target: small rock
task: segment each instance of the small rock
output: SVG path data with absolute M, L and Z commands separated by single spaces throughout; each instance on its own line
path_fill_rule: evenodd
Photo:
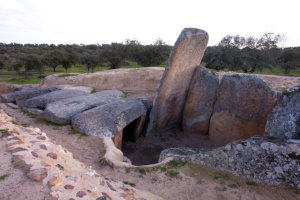
M 54 153 L 51 152 L 47 154 L 47 156 L 55 160 L 57 160 L 57 155 L 58 154 Z
M 109 182 L 106 182 L 107 186 L 113 191 L 116 191 L 113 187 Z
M 51 178 L 48 182 L 49 186 L 52 187 L 62 182 L 62 178 L 59 176 L 55 176 Z
M 14 140 L 12 141 L 11 141 L 7 143 L 8 147 L 15 145 L 22 144 L 23 144 L 25 143 L 21 140 Z
M 61 170 L 64 170 L 64 167 L 62 165 L 58 164 L 54 165 Z
M 106 192 L 102 192 L 102 194 L 104 197 L 110 199 L 108 200 L 113 200 Z
M 281 167 L 275 167 L 275 171 L 280 174 L 284 173 L 283 172 Z
M 69 181 L 77 182 L 77 177 L 71 176 L 66 176 L 66 179 Z
M 37 139 L 41 140 L 45 140 L 48 139 L 44 136 L 38 136 Z
M 36 158 L 38 158 L 39 157 L 37 153 L 35 152 L 31 152 L 32 156 Z
M 270 144 L 267 142 L 265 142 L 260 145 L 261 147 L 262 148 L 266 150 L 269 148 Z
M 12 108 L 17 109 L 19 108 L 19 106 L 13 103 L 8 103 L 5 105 L 7 105 Z
M 241 144 L 237 144 L 236 149 L 240 151 L 241 150 L 243 150 L 243 146 Z
M 7 141 L 16 140 L 21 140 L 19 137 L 15 136 L 11 137 L 9 137 Z
M 40 168 L 38 169 L 34 169 L 29 171 L 27 174 L 28 177 L 36 181 L 42 181 L 43 179 L 47 177 L 48 173 L 46 168 Z
M 43 161 L 41 161 L 41 165 L 45 167 L 50 167 L 51 165 Z
M 105 196 L 100 196 L 102 197 L 99 197 L 95 200 L 107 200 Z
M 79 191 L 78 193 L 77 191 L 76 197 L 82 198 L 83 197 L 86 195 L 88 195 L 83 191 Z
M 48 150 L 47 149 L 46 145 L 42 144 L 41 146 L 40 144 L 40 148 L 44 150 Z
M 14 149 L 10 152 L 14 153 L 22 151 L 29 151 L 27 149 L 20 147 L 18 147 Z
M 68 184 L 63 187 L 68 190 L 74 189 L 74 186 L 69 184 Z

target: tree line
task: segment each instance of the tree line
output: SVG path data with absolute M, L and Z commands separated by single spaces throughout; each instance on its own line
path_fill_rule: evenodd
M 272 73 L 275 68 L 282 68 L 285 74 L 289 74 L 291 70 L 296 70 L 294 69 L 300 68 L 300 47 L 296 47 L 284 48 L 280 47 L 281 43 L 285 42 L 287 36 L 280 34 L 275 34 L 271 32 L 266 32 L 259 38 L 252 37 L 245 38 L 241 36 L 237 35 L 233 36 L 232 35 L 228 35 L 222 38 L 218 45 L 214 46 L 208 47 L 204 55 L 203 60 L 206 64 L 204 65 L 208 68 L 213 69 L 218 71 L 220 70 L 227 69 L 235 71 L 241 70 L 245 73 L 252 73 L 256 71 L 261 71 L 264 69 L 269 69 Z
M 135 62 L 144 67 L 151 66 L 158 66 L 168 59 L 172 46 L 166 44 L 160 37 L 156 42 L 150 45 L 143 45 L 135 39 L 126 39 L 124 43 L 98 44 L 85 45 L 69 44 L 65 45 L 41 44 L 24 44 L 12 43 L 8 44 L 0 43 L 0 70 L 4 69 L 24 74 L 24 76 L 28 76 L 31 70 L 42 74 L 46 67 L 51 68 L 54 73 L 59 65 L 63 67 L 67 73 L 69 68 L 76 64 L 85 66 L 87 72 L 94 72 L 95 68 L 99 66 L 109 66 L 111 70 L 118 68 L 122 65 L 126 65 L 126 60 L 130 60 Z M 238 35 L 228 35 L 222 38 L 218 45 L 207 47 L 203 59 L 205 67 L 219 71 L 226 69 L 234 71 L 242 70 L 245 73 L 251 73 L 265 69 L 273 70 L 278 67 L 283 69 L 286 75 L 292 70 L 300 68 L 300 47 L 296 47 L 284 48 L 279 45 L 287 39 L 285 35 L 266 32 L 259 39 L 251 36 L 246 38 Z
M 21 72 L 27 76 L 31 71 L 35 71 L 41 74 L 46 67 L 50 68 L 55 72 L 57 67 L 60 65 L 65 69 L 66 73 L 71 66 L 77 64 L 85 66 L 88 72 L 92 71 L 93 72 L 97 66 L 102 66 L 107 65 L 112 69 L 118 68 L 122 65 L 126 65 L 125 59 L 128 59 L 136 62 L 143 67 L 154 66 L 160 65 L 162 63 L 167 60 L 172 47 L 166 44 L 160 37 L 154 44 L 148 45 L 141 45 L 141 43 L 135 39 L 126 39 L 125 43 L 115 43 L 99 45 L 99 44 L 84 45 L 70 44 L 65 45 L 61 44 L 59 45 L 49 44 L 26 44 L 12 43 L 8 44 L 0 43 L 0 69 L 5 69 L 12 71 L 20 72 L 21 69 L 25 69 Z

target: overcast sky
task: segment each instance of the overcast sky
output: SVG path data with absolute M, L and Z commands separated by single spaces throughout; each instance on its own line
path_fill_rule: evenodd
M 225 35 L 238 35 L 246 37 L 251 36 L 259 37 L 266 31 L 275 33 L 286 34 L 287 38 L 285 46 L 300 46 L 300 33 L 299 18 L 300 0 L 243 0 L 150 0 L 53 0 L 0 0 L 0 42 L 5 43 L 15 42 L 19 43 L 78 44 L 109 44 L 113 42 L 125 42 L 125 38 L 136 39 L 143 44 L 153 44 L 157 38 L 161 38 L 168 44 L 173 45 L 182 29 L 186 27 L 201 28 L 209 33 L 209 45 L 216 45 Z

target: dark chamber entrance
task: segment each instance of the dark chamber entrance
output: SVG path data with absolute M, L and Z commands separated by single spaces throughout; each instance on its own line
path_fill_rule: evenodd
M 122 149 L 123 154 L 131 160 L 133 165 L 144 165 L 153 164 L 158 162 L 159 156 L 162 150 L 169 148 L 178 147 L 184 147 L 199 148 L 212 149 L 218 146 L 210 140 L 208 135 L 204 135 L 193 133 L 188 133 L 188 134 L 178 130 L 171 130 L 161 134 L 164 135 L 160 137 L 158 136 L 154 136 L 146 137 L 142 136 L 138 138 L 135 142 L 132 140 L 131 135 L 134 130 L 134 121 L 133 124 L 129 124 L 124 130 L 123 134 Z

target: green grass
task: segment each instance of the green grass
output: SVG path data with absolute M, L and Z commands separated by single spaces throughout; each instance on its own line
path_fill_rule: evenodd
M 0 138 L 5 135 L 8 134 L 8 130 L 6 129 L 0 129 Z
M 67 125 L 65 124 L 58 124 L 48 121 L 43 118 L 39 118 L 35 120 L 37 123 L 44 124 L 56 127 L 62 127 Z
M 177 177 L 179 175 L 179 171 L 175 170 L 169 170 L 171 171 L 167 171 L 166 174 L 167 176 L 172 177 Z
M 9 174 L 5 174 L 0 176 L 0 181 L 5 179 L 5 178 L 9 176 Z
M 145 175 L 147 172 L 147 170 L 143 168 L 142 168 L 138 170 L 141 175 Z
M 24 123 L 20 125 L 24 126 L 22 127 L 29 127 L 31 124 Z
M 66 77 L 73 76 L 77 76 L 79 74 L 75 74 L 65 73 L 64 74 L 60 74 L 59 77 Z
M 74 129 L 70 129 L 72 130 L 69 130 L 69 134 L 74 135 L 74 134 L 78 134 L 80 133 L 76 130 Z
M 137 185 L 135 183 L 127 182 L 128 181 L 123 181 L 123 183 L 131 186 L 131 187 L 135 187 Z
M 237 188 L 239 186 L 237 184 L 233 183 L 232 184 L 228 184 L 228 187 L 231 188 Z
M 217 180 L 229 180 L 230 178 L 229 174 L 222 172 L 218 172 L 214 174 L 213 173 L 213 178 Z
M 36 84 L 40 83 L 43 79 L 42 77 L 45 77 L 49 75 L 56 74 L 61 74 L 60 77 L 75 76 L 77 75 L 73 73 L 81 74 L 84 73 L 92 73 L 92 71 L 87 71 L 86 67 L 82 65 L 74 65 L 68 69 L 67 73 L 64 68 L 60 65 L 56 68 L 56 69 L 55 73 L 52 68 L 46 67 L 43 72 L 41 78 L 38 73 L 34 72 L 30 72 L 28 79 L 27 80 L 25 76 L 19 74 L 14 71 L 9 71 L 6 69 L 1 69 L 0 72 L 0 82 L 6 83 L 17 84 Z M 128 63 L 125 65 L 121 65 L 120 68 L 141 68 L 142 66 L 133 61 L 126 59 L 123 64 Z M 97 66 L 94 70 L 94 72 L 97 72 L 105 70 L 109 70 L 111 68 L 106 64 L 102 66 Z M 166 61 L 161 64 L 160 67 L 165 67 L 168 61 L 167 59 Z M 20 71 L 24 71 L 26 69 L 22 68 L 21 67 Z
M 252 181 L 248 181 L 247 180 L 246 185 L 251 186 L 257 186 L 258 184 L 256 182 Z
M 31 119 L 36 118 L 36 115 L 25 110 L 26 109 L 21 109 L 21 112 L 30 118 L 33 118 Z

